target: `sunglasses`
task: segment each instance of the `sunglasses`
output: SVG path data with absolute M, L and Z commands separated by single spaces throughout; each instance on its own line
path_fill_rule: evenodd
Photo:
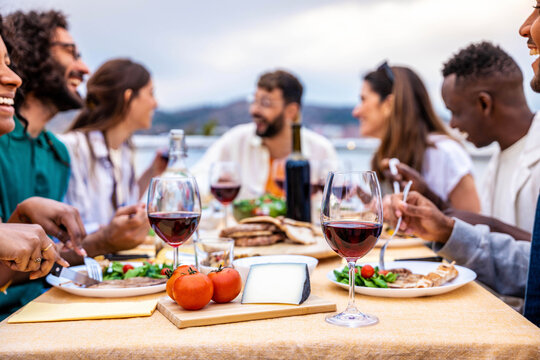
M 384 61 L 384 63 L 380 65 L 377 69 L 377 71 L 383 71 L 392 85 L 393 85 L 395 78 L 394 74 L 391 68 L 388 64 L 387 61 Z

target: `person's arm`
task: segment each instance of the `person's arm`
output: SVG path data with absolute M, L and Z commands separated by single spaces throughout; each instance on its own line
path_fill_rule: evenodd
M 457 184 L 448 195 L 448 199 L 452 207 L 459 210 L 463 210 L 478 213 L 480 212 L 481 208 L 480 200 L 475 185 L 473 176 L 471 174 L 467 174 L 461 178 Z
M 407 203 L 403 203 L 401 194 L 393 195 L 391 199 L 391 207 L 397 217 L 403 215 L 403 221 L 400 229 L 405 232 L 415 234 L 427 240 L 435 241 L 434 247 L 440 255 L 456 262 L 477 272 L 478 279 L 498 292 L 505 295 L 524 296 L 527 279 L 527 272 L 530 253 L 530 242 L 518 241 L 509 235 L 489 232 L 489 228 L 484 225 L 473 226 L 458 219 L 453 219 L 446 216 L 436 208 L 436 206 L 417 192 L 410 192 Z
M 532 236 L 530 232 L 525 231 L 520 228 L 507 224 L 497 219 L 479 214 L 467 211 L 459 210 L 451 208 L 447 208 L 444 212 L 447 216 L 454 217 L 462 220 L 472 225 L 483 224 L 487 225 L 493 233 L 495 232 L 507 234 L 513 237 L 513 238 L 525 241 L 531 241 Z
M 491 232 L 486 225 L 471 225 L 456 218 L 452 234 L 444 245 L 435 244 L 435 249 L 439 255 L 456 262 L 476 272 L 477 279 L 499 293 L 505 295 L 524 297 L 527 283 L 527 278 L 531 247 L 531 243 L 527 241 L 520 241 L 506 234 Z
M 147 218 L 146 210 L 144 204 L 138 204 L 119 208 L 110 223 L 97 231 L 87 236 L 83 241 L 83 246 L 87 253 L 91 257 L 133 248 L 139 245 L 144 241 L 149 229 L 149 224 Z M 82 263 L 83 259 L 81 256 L 72 251 L 66 251 L 61 253 L 64 258 L 73 265 Z
M 82 246 L 82 241 L 86 234 L 82 221 L 77 210 L 71 206 L 54 200 L 38 197 L 31 197 L 18 204 L 8 221 L 10 223 L 38 224 L 51 236 L 55 237 L 67 245 L 67 247 L 73 249 L 81 255 L 86 255 Z
M 164 172 L 167 166 L 167 160 L 158 152 L 155 157 L 152 163 L 145 171 L 140 177 L 137 182 L 139 190 L 139 198 L 141 198 L 144 194 L 149 185 L 150 181 L 152 177 L 158 176 Z

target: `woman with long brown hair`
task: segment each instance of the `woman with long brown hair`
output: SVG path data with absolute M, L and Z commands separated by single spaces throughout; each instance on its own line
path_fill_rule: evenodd
M 135 179 L 134 154 L 131 137 L 135 131 L 150 128 L 157 103 L 154 97 L 152 79 L 145 67 L 128 59 L 115 59 L 106 62 L 92 75 L 87 84 L 87 95 L 84 107 L 65 134 L 60 137 L 69 150 L 72 164 L 70 180 L 65 201 L 78 209 L 88 231 L 95 226 L 109 223 L 118 207 L 137 203 L 146 189 L 151 177 L 159 174 L 166 168 L 166 162 L 157 155 L 153 163 L 139 179 Z
M 454 208 L 478 212 L 480 211 L 480 203 L 472 174 L 472 162 L 465 150 L 449 133 L 444 124 L 435 113 L 424 85 L 418 75 L 408 67 L 390 67 L 386 62 L 376 70 L 365 75 L 360 96 L 361 101 L 353 111 L 353 116 L 359 119 L 361 123 L 360 132 L 362 136 L 379 138 L 381 142 L 372 159 L 372 168 L 382 180 L 386 179 L 388 159 L 395 158 L 419 172 L 424 178 L 428 186 L 444 201 L 448 201 Z

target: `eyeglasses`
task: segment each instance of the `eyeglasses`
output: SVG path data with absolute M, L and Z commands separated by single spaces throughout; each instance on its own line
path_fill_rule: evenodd
M 77 49 L 76 45 L 74 43 L 58 42 L 53 42 L 52 41 L 51 46 L 59 46 L 67 50 L 72 56 L 75 60 L 77 60 L 81 58 L 81 54 Z
M 395 78 L 395 77 L 393 72 L 391 68 L 388 64 L 387 61 L 384 61 L 384 63 L 380 65 L 377 69 L 377 71 L 383 71 L 393 86 Z
M 274 107 L 277 102 L 266 97 L 263 97 L 259 99 L 257 99 L 252 95 L 248 97 L 248 103 L 252 105 L 257 105 L 264 108 L 270 108 Z

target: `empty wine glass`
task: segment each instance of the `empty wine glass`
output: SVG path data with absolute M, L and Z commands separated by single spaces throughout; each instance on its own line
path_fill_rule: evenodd
M 330 172 L 327 177 L 321 207 L 321 224 L 325 238 L 332 249 L 347 261 L 349 269 L 349 300 L 347 308 L 339 314 L 326 316 L 326 321 L 332 324 L 349 327 L 359 327 L 375 324 L 379 321 L 376 316 L 364 314 L 355 307 L 355 265 L 357 260 L 367 254 L 374 246 L 382 230 L 383 216 L 379 182 L 375 173 L 370 171 L 351 172 Z
M 188 240 L 198 227 L 201 215 L 201 205 L 199 191 L 197 183 L 194 177 L 172 176 L 174 177 L 156 177 L 151 180 L 148 193 L 147 210 L 149 221 L 152 228 L 159 237 L 174 248 L 174 268 L 178 268 L 178 247 Z
M 237 196 L 241 187 L 241 179 L 240 168 L 237 162 L 229 161 L 219 161 L 211 164 L 210 175 L 210 189 L 215 198 L 224 206 L 224 224 L 227 228 L 229 214 L 228 207 Z

